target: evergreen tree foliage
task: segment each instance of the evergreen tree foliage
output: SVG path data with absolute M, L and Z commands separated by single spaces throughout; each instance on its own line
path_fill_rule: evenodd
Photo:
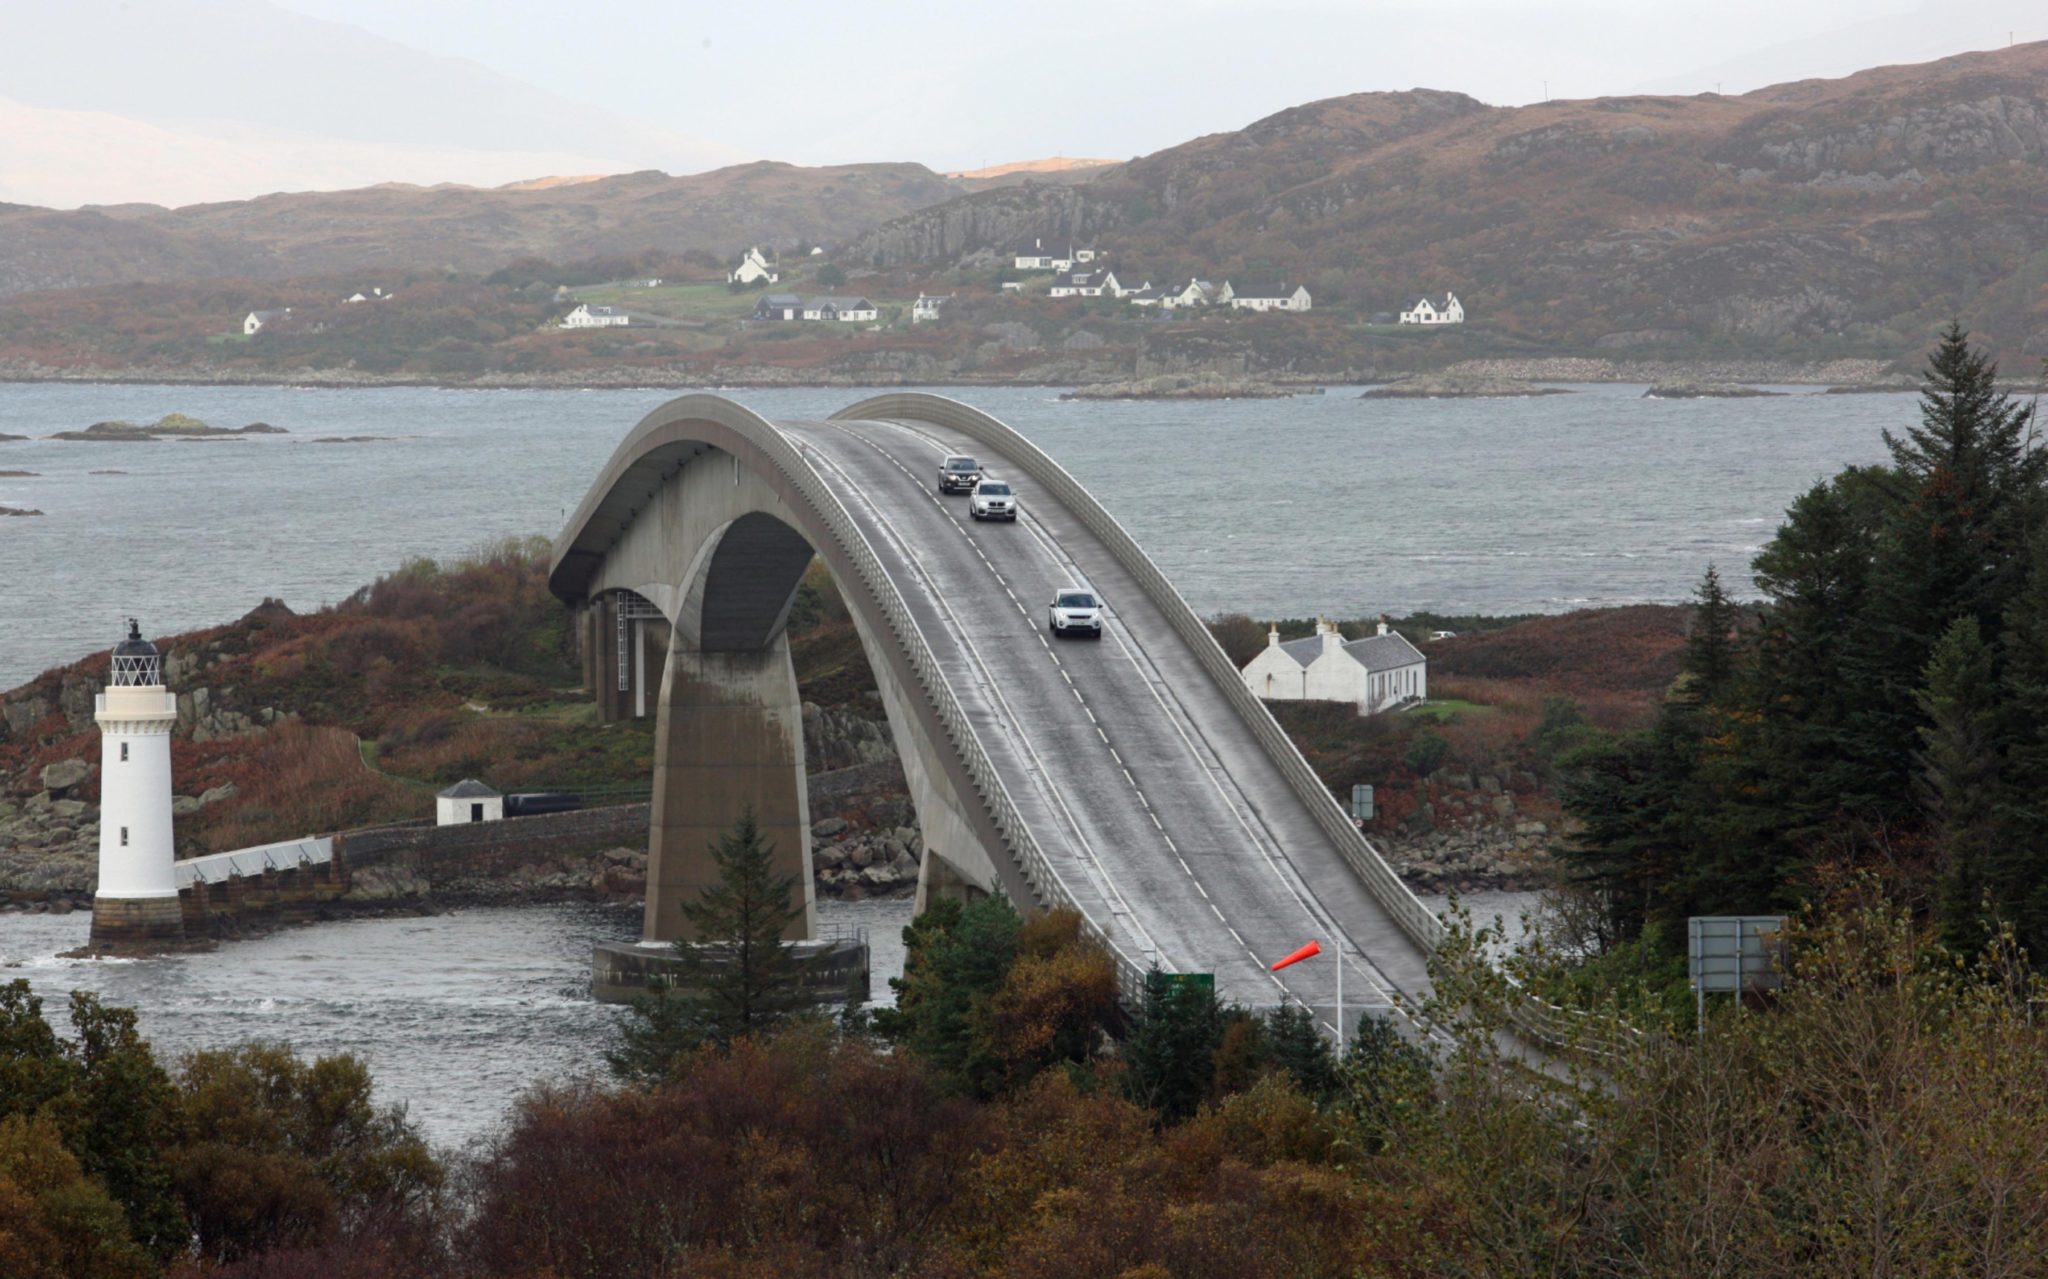
M 1147 974 L 1142 1007 L 1134 1030 L 1123 1046 L 1125 1090 L 1130 1099 L 1155 1112 L 1165 1124 L 1178 1123 L 1194 1115 L 1210 1094 L 1215 1068 L 1215 1054 L 1223 1039 L 1225 1016 L 1212 986 L 1168 975 L 1155 968 Z
M 1939 909 L 1944 940 L 1960 953 L 1975 953 L 1987 938 L 1982 912 L 1987 890 L 1986 862 L 1993 849 L 1999 761 L 1994 721 L 1998 712 L 1991 651 L 1984 643 L 1974 616 L 1958 617 L 1935 646 L 1916 700 L 1927 721 L 1918 731 L 1923 745 L 1916 757 L 1915 789 L 1932 820 L 1942 859 Z
M 606 1061 L 620 1077 L 648 1080 L 664 1077 L 681 1056 L 702 1045 L 728 1046 L 735 1038 L 767 1032 L 811 1008 L 804 970 L 783 938 L 802 912 L 796 877 L 775 870 L 773 843 L 763 838 L 755 812 L 749 804 L 733 829 L 710 846 L 720 876 L 695 901 L 680 908 L 700 940 L 674 944 L 678 963 L 672 989 L 663 998 L 634 1001 L 632 1020 L 625 1024 Z
M 1699 590 L 1682 676 L 1651 729 L 1611 745 L 1579 748 L 1561 771 L 1566 807 L 1584 823 L 1565 860 L 1606 902 L 1612 938 L 1624 941 L 1655 927 L 1665 948 L 1676 945 L 1684 915 L 1789 908 L 1811 890 L 1821 865 L 1852 866 L 1866 859 L 1914 875 L 1913 849 L 1934 849 L 1934 884 L 1900 884 L 1900 891 L 1923 899 L 1931 886 L 1949 940 L 1977 945 L 1989 920 L 2014 924 L 2036 954 L 2048 943 L 2048 643 L 2048 471 L 2048 454 L 2035 437 L 2033 409 L 1998 391 L 1995 366 L 1952 324 L 1930 357 L 1915 428 L 1886 438 L 1889 465 L 1849 469 L 1798 497 L 1752 567 L 1766 600 L 1749 643 L 1738 639 L 1735 612 L 1711 567 Z
M 2048 459 L 2035 438 L 2033 409 L 1996 390 L 1996 364 L 1970 347 L 1965 331 L 1953 324 L 1945 330 L 1922 381 L 1921 423 L 1902 437 L 1884 434 L 1893 461 L 1888 518 L 1873 563 L 1870 599 L 1850 680 L 1866 682 L 1872 696 L 1851 721 L 1865 758 L 1889 764 L 1879 792 L 1903 797 L 1911 753 L 1898 747 L 1912 741 L 1921 715 L 1916 693 L 1936 643 L 1959 616 L 1975 618 L 1982 636 L 1996 636 L 2008 608 L 2024 587 L 2031 533 L 2042 515 L 2044 469 Z
M 1023 919 L 1004 897 L 990 896 L 963 905 L 950 899 L 935 902 L 907 929 L 904 977 L 891 983 L 898 994 L 897 1008 L 877 1013 L 877 1031 L 910 1051 L 954 1091 L 986 1095 L 1002 1073 L 980 1031 L 989 1007 L 1016 959 Z
M 1330 1039 L 1324 1035 L 1307 1009 L 1297 1004 L 1287 1003 L 1271 1010 L 1264 1019 L 1263 1034 L 1266 1054 L 1274 1065 L 1285 1072 L 1300 1095 L 1320 1104 L 1328 1101 L 1338 1089 L 1338 1062 Z
M 2001 684 L 2003 750 L 1996 839 L 1984 862 L 1984 875 L 2004 917 L 2012 923 L 2018 939 L 2036 963 L 2048 963 L 2048 535 L 2037 536 L 2029 581 L 2009 612 L 2001 642 L 2004 669 Z
M 1715 567 L 1710 563 L 1696 594 L 1694 611 L 1685 646 L 1684 670 L 1687 678 L 1685 697 L 1697 706 L 1718 701 L 1728 693 L 1736 676 L 1738 651 L 1735 633 L 1737 610 L 1726 594 Z

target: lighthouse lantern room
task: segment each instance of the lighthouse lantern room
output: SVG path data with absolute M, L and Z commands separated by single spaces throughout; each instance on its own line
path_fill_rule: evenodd
M 174 862 L 170 738 L 177 716 L 175 699 L 163 683 L 161 658 L 155 646 L 142 637 L 136 620 L 128 619 L 128 635 L 112 652 L 111 682 L 96 699 L 95 716 L 102 733 L 99 875 L 93 910 L 90 948 L 101 951 L 143 952 L 180 945 L 184 937 Z

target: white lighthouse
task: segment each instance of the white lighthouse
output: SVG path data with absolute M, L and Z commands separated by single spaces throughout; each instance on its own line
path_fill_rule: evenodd
M 99 876 L 93 911 L 90 947 L 95 950 L 144 951 L 179 945 L 183 940 L 182 916 L 174 868 L 170 735 L 177 716 L 175 699 L 163 684 L 161 661 L 156 647 L 141 637 L 138 624 L 130 618 L 128 636 L 113 650 L 111 682 L 96 699 L 96 718 L 102 733 Z

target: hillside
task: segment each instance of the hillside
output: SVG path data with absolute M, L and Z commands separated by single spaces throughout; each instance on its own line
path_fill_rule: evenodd
M 868 227 L 951 197 L 957 188 L 919 164 L 866 164 L 809 168 L 762 161 L 679 178 L 653 171 L 565 183 L 517 183 L 501 188 L 378 186 L 346 191 L 299 193 L 172 209 L 151 205 L 121 205 L 67 211 L 0 205 L 0 295 L 104 284 L 179 282 L 231 277 L 270 279 L 426 268 L 485 274 L 525 256 L 567 261 L 646 251 L 735 253 L 754 242 L 778 247 L 803 241 L 838 244 Z
M 1457 291 L 1476 321 L 1461 338 L 1475 344 L 1529 341 L 1553 352 L 1648 348 L 1895 357 L 1918 348 L 1931 325 L 1958 314 L 2005 356 L 2048 353 L 2048 172 L 2048 44 L 2039 43 L 1833 79 L 1782 84 L 1740 96 L 1599 98 L 1506 109 L 1445 92 L 1367 93 L 1310 104 L 1117 166 L 1080 185 L 1034 183 L 965 196 L 891 221 L 849 246 L 848 257 L 892 263 L 988 262 L 1029 236 L 1095 241 L 1128 272 L 1157 281 L 1254 276 L 1307 281 L 1317 302 L 1370 314 L 1395 310 L 1425 292 Z

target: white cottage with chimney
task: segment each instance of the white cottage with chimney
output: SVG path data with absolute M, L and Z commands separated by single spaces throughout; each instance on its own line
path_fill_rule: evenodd
M 1442 307 L 1435 306 L 1426 296 L 1418 301 L 1414 307 L 1400 314 L 1398 323 L 1422 325 L 1460 324 L 1465 321 L 1464 309 L 1454 293 L 1448 293 Z
M 1327 700 L 1353 703 L 1361 717 L 1427 698 L 1427 658 L 1382 618 L 1376 634 L 1346 642 L 1335 622 L 1319 618 L 1315 635 L 1282 643 L 1276 628 L 1269 629 L 1269 645 L 1240 672 L 1251 692 L 1266 700 Z

